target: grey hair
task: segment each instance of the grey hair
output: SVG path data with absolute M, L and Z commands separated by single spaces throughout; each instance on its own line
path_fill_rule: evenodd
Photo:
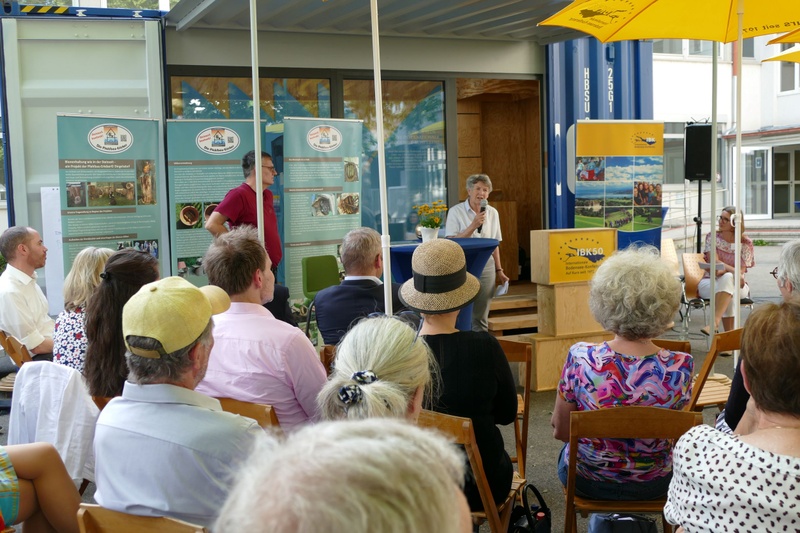
M 354 275 L 371 270 L 375 256 L 381 253 L 381 236 L 376 230 L 366 227 L 359 227 L 348 232 L 343 239 L 340 254 L 341 260 L 346 274 Z
M 242 161 L 242 166 L 243 172 L 245 179 L 249 177 L 254 171 L 256 166 L 256 157 L 255 150 L 251 150 L 244 155 Z M 261 151 L 261 159 L 266 158 L 272 160 L 272 156 L 268 152 Z M 261 160 L 259 160 L 260 165 Z
M 208 347 L 213 341 L 213 319 L 208 324 L 197 340 L 186 347 L 169 354 L 163 355 L 159 358 L 151 358 L 139 356 L 127 351 L 125 355 L 129 372 L 128 380 L 139 385 L 159 383 L 169 383 L 178 381 L 185 372 L 192 366 L 192 362 L 188 356 L 189 352 L 198 344 Z M 131 335 L 126 339 L 129 345 L 139 348 L 150 350 L 159 350 L 163 348 L 160 342 L 152 338 Z
M 436 363 L 432 353 L 425 341 L 417 336 L 415 330 L 402 320 L 386 316 L 361 320 L 345 335 L 338 346 L 333 371 L 328 381 L 318 394 L 317 401 L 320 417 L 325 420 L 346 419 L 360 419 L 378 417 L 402 418 L 407 415 L 417 389 L 423 387 L 427 398 L 431 398 L 434 380 L 438 375 Z M 339 398 L 340 388 L 353 384 L 360 389 L 360 400 L 346 404 Z M 377 376 L 378 380 L 367 384 L 357 384 L 352 375 L 360 371 L 371 371 Z
M 680 283 L 673 275 L 669 266 L 661 259 L 657 248 L 649 246 L 631 247 L 615 253 L 605 260 L 595 273 L 591 281 L 589 299 L 589 307 L 594 317 L 604 328 L 629 340 L 651 339 L 667 330 L 672 321 L 679 306 L 681 291 Z
M 800 291 L 800 239 L 795 239 L 785 243 L 782 248 L 778 263 L 778 276 L 779 280 L 788 280 L 792 285 L 792 292 Z
M 492 192 L 493 188 L 491 180 L 487 174 L 481 174 L 474 174 L 469 176 L 466 181 L 466 189 L 468 192 L 474 187 L 476 183 L 481 182 L 488 186 L 490 194 Z
M 22 226 L 12 226 L 4 231 L 0 237 L 0 252 L 5 260 L 9 263 L 13 262 L 16 258 L 17 250 L 18 246 L 27 242 L 32 236 L 33 228 Z
M 460 531 L 459 512 L 460 487 L 464 480 L 465 460 L 455 446 L 438 433 L 401 421 L 387 419 L 330 422 L 307 426 L 288 436 L 284 443 L 270 433 L 260 437 L 248 461 L 243 465 L 213 528 L 216 533 L 314 533 L 322 529 L 332 533 L 403 533 L 411 531 L 423 533 L 455 533 Z

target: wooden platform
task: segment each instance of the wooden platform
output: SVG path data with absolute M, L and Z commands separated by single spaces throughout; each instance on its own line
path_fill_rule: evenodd
M 538 325 L 536 285 L 529 282 L 512 283 L 509 288 L 509 293 L 503 296 L 493 298 L 490 305 L 490 311 L 488 321 L 488 328 L 491 335 L 502 336 L 506 331 L 517 330 L 526 330 L 532 333 Z

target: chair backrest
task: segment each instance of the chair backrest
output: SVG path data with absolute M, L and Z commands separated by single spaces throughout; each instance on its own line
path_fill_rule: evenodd
M 320 359 L 325 369 L 328 376 L 330 376 L 332 372 L 336 354 L 336 345 L 323 345 L 320 351 Z
M 105 406 L 113 399 L 113 397 L 99 396 L 91 396 L 92 401 L 93 401 L 101 412 Z
M 3 331 L 0 331 L 0 343 L 8 356 L 16 366 L 20 367 L 26 362 L 32 361 L 32 358 L 27 348 L 17 339 L 13 336 Z
M 422 409 L 417 424 L 422 427 L 434 428 L 449 436 L 456 444 L 464 446 L 480 496 L 491 531 L 495 532 L 501 530 L 501 524 L 499 512 L 494 500 L 486 477 L 481 458 L 476 442 L 471 419 L 434 412 Z
M 699 282 L 704 276 L 706 271 L 700 268 L 699 263 L 704 261 L 704 255 L 696 253 L 683 253 L 682 260 L 685 281 L 684 286 L 684 290 L 687 300 L 698 298 L 697 289 Z
M 331 255 L 305 257 L 301 259 L 302 267 L 303 292 L 306 298 L 313 300 L 317 292 L 323 289 L 340 283 L 339 270 L 337 261 L 335 256 Z
M 522 422 L 520 430 L 520 445 L 517 451 L 518 463 L 520 474 L 524 476 L 525 472 L 526 457 L 527 449 L 531 385 L 532 359 L 532 345 L 528 342 L 521 342 L 505 339 L 497 339 L 509 362 L 524 364 L 524 370 L 520 367 L 522 374 L 521 379 L 523 379 L 523 393 L 522 397 L 523 401 Z
M 693 385 L 691 400 L 685 408 L 688 411 L 693 411 L 697 408 L 697 404 L 704 386 L 712 370 L 716 359 L 720 353 L 740 349 L 741 344 L 742 328 L 715 334 L 708 352 L 701 368 Z
M 132 515 L 107 509 L 95 504 L 81 503 L 78 513 L 78 525 L 81 533 L 139 533 L 145 531 L 153 533 L 208 533 L 208 529 L 204 527 L 168 517 L 152 517 Z
M 652 342 L 657 346 L 671 351 L 675 351 L 687 353 L 691 353 L 691 342 L 688 340 L 662 339 L 653 339 Z
M 223 410 L 253 419 L 263 428 L 271 428 L 276 431 L 280 431 L 280 425 L 276 413 L 271 405 L 253 403 L 241 401 L 229 398 L 216 398 L 219 400 Z
M 673 238 L 662 238 L 661 245 L 661 259 L 670 266 L 670 268 L 676 277 L 680 277 L 680 272 L 678 258 Z

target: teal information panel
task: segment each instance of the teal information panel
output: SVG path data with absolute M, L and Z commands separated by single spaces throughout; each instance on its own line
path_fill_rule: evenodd
M 63 246 L 64 272 L 68 272 L 76 255 L 87 246 L 107 247 L 115 250 L 130 247 L 149 253 L 160 260 L 162 273 L 167 265 L 164 250 L 166 234 L 162 227 L 164 195 L 163 171 L 157 168 L 159 160 L 158 121 L 146 119 L 133 119 L 87 116 L 59 115 L 57 119 L 60 194 Z
M 302 258 L 321 255 L 338 255 L 338 247 L 347 232 L 361 225 L 362 120 L 295 118 L 285 117 L 284 122 L 284 260 L 287 285 L 294 300 L 302 296 Z
M 169 193 L 170 201 L 169 218 L 173 272 L 199 286 L 207 284 L 207 279 L 202 268 L 202 259 L 212 241 L 212 236 L 204 227 L 206 220 L 229 191 L 242 183 L 244 179 L 241 163 L 243 156 L 254 148 L 253 121 L 209 120 L 169 120 L 167 124 Z

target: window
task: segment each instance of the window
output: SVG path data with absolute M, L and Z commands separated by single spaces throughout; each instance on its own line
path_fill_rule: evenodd
M 653 44 L 653 52 L 655 53 L 672 54 L 683 55 L 682 45 L 683 41 L 679 39 L 654 39 Z
M 742 58 L 748 58 L 752 59 L 755 58 L 755 47 L 753 38 L 747 38 L 743 39 Z
M 798 87 L 796 70 L 797 72 L 796 64 L 792 62 L 780 62 L 780 91 L 784 92 L 796 90 Z M 780 45 L 782 52 L 794 46 L 790 43 L 785 43 Z
M 706 56 L 711 57 L 712 53 L 712 48 L 713 44 L 709 41 L 695 40 L 689 40 L 689 55 L 696 56 Z

